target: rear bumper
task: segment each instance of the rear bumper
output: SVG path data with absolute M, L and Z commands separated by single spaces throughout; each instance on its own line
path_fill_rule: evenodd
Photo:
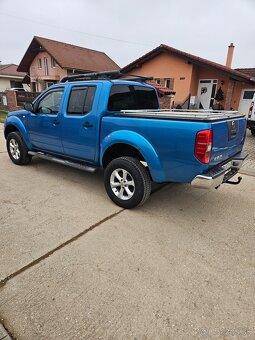
M 207 173 L 202 175 L 198 175 L 192 180 L 191 185 L 195 187 L 207 189 L 217 188 L 217 187 L 226 182 L 237 173 L 240 169 L 243 163 L 243 162 L 248 155 L 248 154 L 242 152 L 238 154 L 237 154 L 226 163 L 219 165 L 211 169 Z

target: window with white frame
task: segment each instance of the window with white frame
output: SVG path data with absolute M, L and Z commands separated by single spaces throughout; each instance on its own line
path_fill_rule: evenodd
M 38 69 L 42 69 L 42 59 L 40 58 L 38 58 Z
M 174 79 L 172 78 L 165 78 L 165 86 L 166 88 L 173 89 Z
M 56 60 L 52 57 L 51 58 L 51 66 L 52 68 L 56 68 L 57 62 L 56 64 Z

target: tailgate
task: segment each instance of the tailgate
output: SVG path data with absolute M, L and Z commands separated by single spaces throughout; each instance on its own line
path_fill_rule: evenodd
M 213 137 L 213 145 L 210 162 L 210 165 L 215 165 L 224 161 L 230 158 L 242 150 L 246 134 L 246 121 L 245 117 L 241 117 L 243 118 L 231 119 L 222 121 L 214 122 L 212 123 Z

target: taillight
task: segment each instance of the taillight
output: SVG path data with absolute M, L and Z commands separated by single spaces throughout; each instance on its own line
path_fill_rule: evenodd
M 212 149 L 212 141 L 213 137 L 212 130 L 210 129 L 206 130 L 199 131 L 196 135 L 195 150 L 195 156 L 200 162 L 205 163 L 209 163 Z

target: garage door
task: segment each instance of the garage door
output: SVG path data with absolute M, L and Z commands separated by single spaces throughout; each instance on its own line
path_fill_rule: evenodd
M 246 115 L 247 117 L 251 102 L 251 101 L 255 92 L 255 89 L 244 89 L 242 92 L 239 107 L 239 112 Z

